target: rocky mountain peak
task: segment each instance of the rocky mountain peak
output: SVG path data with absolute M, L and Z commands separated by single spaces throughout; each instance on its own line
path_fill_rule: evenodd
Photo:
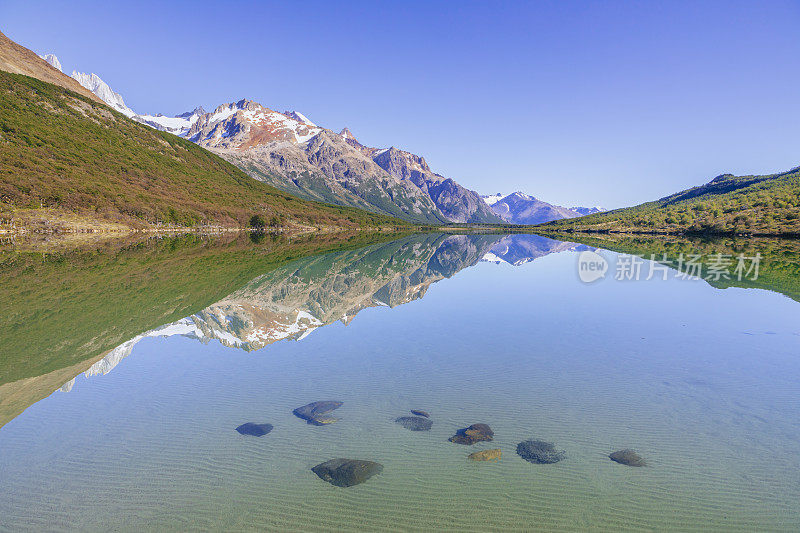
M 63 72 L 61 64 L 55 54 L 49 53 L 51 54 L 38 55 L 53 67 L 57 69 L 58 71 Z
M 433 173 L 423 157 L 392 147 L 386 149 L 373 152 L 373 160 L 386 171 L 400 179 L 412 179 L 416 174 Z
M 93 73 L 89 74 L 85 73 L 81 73 L 73 70 L 71 77 L 102 100 L 111 107 L 129 117 L 133 117 L 136 113 L 126 106 L 122 96 L 111 89 L 108 84 L 101 79 L 97 74 Z
M 492 203 L 491 208 L 494 213 L 505 221 L 517 224 L 533 225 L 566 218 L 573 218 L 581 215 L 580 213 L 568 208 L 548 203 L 520 191 L 516 191 Z
M 175 116 L 181 118 L 188 118 L 194 116 L 198 116 L 206 114 L 206 112 L 202 106 L 198 106 L 191 111 L 189 111 Z
M 202 114 L 191 126 L 186 135 L 190 140 L 206 147 L 240 151 L 269 145 L 279 142 L 289 142 L 293 144 L 303 144 L 321 132 L 322 128 L 311 126 L 306 122 L 287 114 L 274 111 L 254 101 L 243 99 L 234 103 L 222 104 L 211 113 Z
M 502 200 L 519 201 L 538 201 L 535 197 L 524 193 L 520 191 L 515 191 Z

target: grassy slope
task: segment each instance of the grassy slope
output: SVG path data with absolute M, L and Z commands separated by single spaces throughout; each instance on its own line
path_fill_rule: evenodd
M 105 244 L 102 248 L 70 253 L 45 254 L 10 251 L 0 252 L 0 306 L 5 310 L 0 321 L 0 384 L 53 372 L 99 355 L 142 332 L 195 313 L 238 289 L 257 276 L 302 257 L 330 251 L 356 248 L 378 241 L 397 238 L 397 234 L 352 233 L 339 232 L 325 236 L 286 241 L 271 235 L 260 236 L 264 241 L 254 245 L 248 235 L 238 234 L 232 239 L 204 239 L 191 235 L 122 245 L 116 241 Z
M 217 156 L 188 141 L 137 123 L 88 98 L 30 77 L 0 71 L 0 209 L 54 207 L 112 220 L 189 225 L 210 222 L 243 227 L 253 214 L 263 214 L 268 221 L 273 215 L 284 215 L 289 221 L 304 224 L 355 227 L 406 224 L 395 219 L 358 210 L 304 201 L 255 180 Z
M 800 167 L 790 171 L 773 175 L 736 177 L 728 174 L 717 177 L 709 183 L 646 204 L 573 219 L 554 221 L 545 226 L 555 230 L 588 231 L 604 231 L 668 233 L 706 233 L 729 234 L 739 233 L 771 235 L 789 234 L 800 235 Z

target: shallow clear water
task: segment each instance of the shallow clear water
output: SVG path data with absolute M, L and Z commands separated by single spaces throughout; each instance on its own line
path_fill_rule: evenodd
M 247 351 L 217 332 L 228 345 L 197 332 L 140 338 L 106 375 L 78 376 L 68 392 L 57 392 L 34 404 L 0 429 L 0 530 L 432 530 L 799 530 L 800 518 L 800 304 L 780 293 L 751 289 L 717 289 L 704 282 L 675 279 L 626 282 L 607 279 L 589 285 L 578 280 L 576 247 L 542 240 L 520 265 L 479 261 L 492 243 L 445 246 L 448 240 L 431 245 L 434 257 L 420 255 L 428 270 L 401 269 L 405 285 L 390 273 L 350 263 L 342 270 L 382 280 L 374 287 L 356 275 L 332 277 L 321 268 L 290 268 L 254 281 L 207 314 L 205 322 L 246 302 L 279 306 L 297 294 L 283 285 L 291 272 L 311 283 L 311 271 L 327 282 L 301 293 L 321 307 L 310 313 L 318 322 L 350 305 L 358 315 L 312 329 L 298 341 L 311 321 L 297 320 L 289 338 Z M 383 472 L 357 487 L 341 488 L 322 482 L 309 469 L 336 456 L 383 463 Z M 532 465 L 515 454 L 516 444 L 530 437 L 550 441 L 566 451 L 566 459 L 553 465 Z M 316 428 L 293 416 L 291 409 L 315 400 L 341 400 L 337 423 Z M 492 426 L 495 441 L 463 446 L 447 442 L 457 429 L 479 422 Z M 409 432 L 392 421 L 415 408 L 429 411 L 434 424 L 430 432 Z M 646 468 L 630 468 L 608 460 L 609 453 L 622 448 L 634 448 L 649 462 Z M 261 438 L 242 436 L 233 429 L 249 421 L 273 423 L 275 430 Z M 499 463 L 468 462 L 469 452 L 500 447 Z M 384 274 L 403 296 L 400 301 L 381 301 Z

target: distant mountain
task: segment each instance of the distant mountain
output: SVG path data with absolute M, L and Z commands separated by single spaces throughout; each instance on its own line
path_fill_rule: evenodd
M 505 197 L 506 195 L 502 193 L 496 193 L 491 195 L 482 195 L 481 197 L 487 205 L 492 206 L 497 202 Z
M 114 92 L 100 77 L 93 73 L 92 74 L 80 73 L 73 70 L 71 77 L 77 81 L 84 87 L 96 95 L 107 104 L 114 109 L 131 118 L 136 115 L 131 109 L 126 106 L 122 97 L 119 93 Z M 56 57 L 51 54 L 54 59 Z
M 688 233 L 773 235 L 800 235 L 800 166 L 782 173 L 767 175 L 736 176 L 725 174 L 716 177 L 707 184 L 695 187 L 637 206 L 595 214 L 576 220 L 551 222 L 552 229 L 572 231 L 677 234 Z
M 567 208 L 547 203 L 520 192 L 509 195 L 498 193 L 481 196 L 485 203 L 492 208 L 493 212 L 507 222 L 517 224 L 533 224 L 566 218 L 572 218 L 606 211 L 600 207 L 573 207 Z
M 491 208 L 494 213 L 505 221 L 513 224 L 532 225 L 567 218 L 572 218 L 582 216 L 579 212 L 566 208 L 547 203 L 536 198 L 520 192 L 515 192 L 491 203 Z
M 566 251 L 581 251 L 589 248 L 585 246 L 570 242 L 565 242 L 551 239 L 537 235 L 525 234 L 511 234 L 503 237 L 492 245 L 489 251 L 483 256 L 482 261 L 496 263 L 507 263 L 515 266 L 519 266 L 550 254 Z
M 570 207 L 569 209 L 578 213 L 583 216 L 598 213 L 605 212 L 606 210 L 605 208 L 595 206 L 597 207 Z
M 185 136 L 191 127 L 205 112 L 205 111 L 200 105 L 193 110 L 177 115 L 173 117 L 169 117 L 162 114 L 150 115 L 145 115 L 137 114 L 131 118 L 159 130 L 164 131 L 180 136 Z
M 52 54 L 43 54 L 45 55 L 40 54 L 39 57 L 40 57 L 53 67 L 57 69 L 58 71 L 63 72 L 62 66 L 56 55 L 51 53 Z

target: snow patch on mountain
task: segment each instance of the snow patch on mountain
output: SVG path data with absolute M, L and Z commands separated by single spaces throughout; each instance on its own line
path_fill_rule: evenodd
M 203 113 L 188 112 L 174 117 L 168 117 L 161 114 L 153 115 L 136 115 L 131 118 L 144 124 L 159 130 L 168 132 L 180 136 L 184 136 Z
M 592 207 L 570 207 L 570 209 L 584 216 L 586 215 L 598 213 L 607 211 L 604 207 L 597 206 Z
M 285 111 L 283 114 L 288 117 L 298 121 L 304 123 L 309 126 L 314 127 L 318 125 L 309 120 L 306 116 L 299 112 L 295 111 Z
M 485 201 L 487 205 L 491 206 L 498 202 L 499 200 L 503 199 L 506 195 L 500 192 L 490 195 L 481 195 L 481 198 Z

